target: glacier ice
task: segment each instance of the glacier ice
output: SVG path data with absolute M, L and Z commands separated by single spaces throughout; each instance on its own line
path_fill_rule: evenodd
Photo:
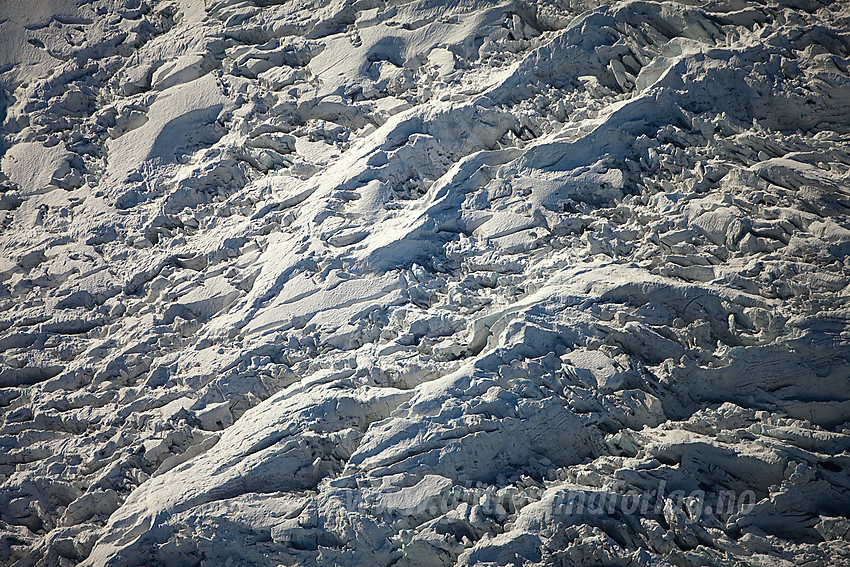
M 829 0 L 602 1 L 102 0 L 35 3 L 5 0 L 0 25 L 0 565 L 850 565 L 850 316 L 846 305 L 850 278 L 850 6 Z

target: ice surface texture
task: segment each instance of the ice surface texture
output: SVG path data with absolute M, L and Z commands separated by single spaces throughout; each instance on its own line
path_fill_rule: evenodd
M 840 1 L 585 2 L 577 0 L 507 1 L 111 0 L 40 2 L 2 1 L 0 17 L 0 565 L 397 565 L 850 565 L 850 73 L 850 6 Z

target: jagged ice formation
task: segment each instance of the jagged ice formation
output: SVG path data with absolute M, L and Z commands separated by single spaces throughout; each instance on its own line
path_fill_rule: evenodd
M 460 565 L 849 565 L 850 547 L 850 7 L 843 1 L 793 0 L 632 1 L 498 0 L 107 0 L 40 2 L 1 0 L 0 10 L 0 565 Z

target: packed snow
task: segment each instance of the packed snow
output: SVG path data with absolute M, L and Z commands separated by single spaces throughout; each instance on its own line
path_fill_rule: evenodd
M 106 0 L 0 1 L 0 564 L 24 566 L 447 565 L 850 566 L 850 7 L 841 0 L 586 1 L 582 0 Z

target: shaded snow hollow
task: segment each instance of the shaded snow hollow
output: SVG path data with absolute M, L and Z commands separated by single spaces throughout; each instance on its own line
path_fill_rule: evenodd
M 444 565 L 850 565 L 850 153 L 850 11 L 845 1 L 792 0 L 684 2 L 288 0 L 103 0 L 51 2 L 0 1 L 0 477 L 0 564 L 25 566 Z

